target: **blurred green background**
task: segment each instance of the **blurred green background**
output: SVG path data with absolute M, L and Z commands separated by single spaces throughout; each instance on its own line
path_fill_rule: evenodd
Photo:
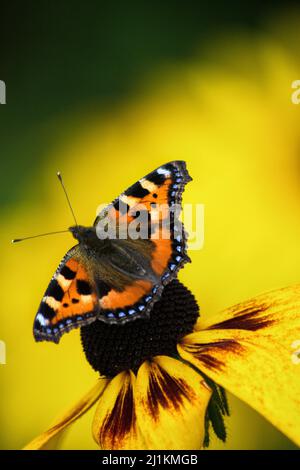
M 10 246 L 11 238 L 68 227 L 72 221 L 55 176 L 57 169 L 62 170 L 78 218 L 84 225 L 92 222 L 98 204 L 108 202 L 134 181 L 161 164 L 174 159 L 185 159 L 194 180 L 185 193 L 185 202 L 205 203 L 205 246 L 201 252 L 190 252 L 194 263 L 182 272 L 181 279 L 194 290 L 205 315 L 262 292 L 299 281 L 300 189 L 299 129 L 300 107 L 291 103 L 291 83 L 300 77 L 299 43 L 300 12 L 292 2 L 242 2 L 142 1 L 75 2 L 7 2 L 1 5 L 0 54 L 1 60 L 0 77 L 7 85 L 7 105 L 0 105 L 0 212 L 1 280 L 2 296 L 0 338 L 7 344 L 7 365 L 0 365 L 1 417 L 0 447 L 4 449 L 20 448 L 50 424 L 54 417 L 84 393 L 95 382 L 95 375 L 84 359 L 77 330 L 63 338 L 60 345 L 35 344 L 32 335 L 32 324 L 36 309 L 51 276 L 64 253 L 73 243 L 68 234 Z M 293 445 L 254 411 L 231 396 L 232 417 L 228 422 L 229 437 L 226 446 L 213 442 L 212 448 L 243 449 L 293 449 Z M 73 426 L 63 443 L 63 448 L 96 448 L 89 433 L 93 411 Z

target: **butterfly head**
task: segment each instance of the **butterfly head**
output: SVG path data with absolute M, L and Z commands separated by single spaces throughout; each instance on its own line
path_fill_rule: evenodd
M 92 243 L 94 241 L 96 241 L 97 237 L 95 229 L 92 227 L 86 227 L 78 225 L 70 226 L 69 230 L 72 234 L 75 239 L 80 243 L 86 244 L 88 245 Z

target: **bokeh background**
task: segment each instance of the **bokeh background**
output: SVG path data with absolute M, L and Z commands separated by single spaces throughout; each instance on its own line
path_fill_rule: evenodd
M 53 419 L 91 387 L 97 378 L 83 357 L 78 330 L 64 336 L 59 345 L 33 342 L 32 322 L 42 295 L 58 263 L 73 241 L 68 234 L 33 240 L 17 245 L 9 244 L 12 238 L 68 227 L 72 220 L 55 175 L 58 168 L 63 174 L 78 218 L 82 224 L 92 223 L 98 203 L 108 202 L 134 181 L 161 164 L 174 159 L 185 159 L 194 180 L 185 191 L 184 202 L 205 204 L 205 244 L 203 250 L 190 252 L 193 261 L 179 276 L 194 291 L 205 316 L 261 292 L 299 282 L 300 240 L 300 107 L 291 103 L 291 83 L 300 77 L 299 41 L 300 37 L 300 11 L 292 2 L 210 2 L 174 1 L 52 2 L 43 0 L 39 2 L 8 2 L 1 4 L 0 53 L 0 78 L 7 84 L 7 105 L 0 105 L 0 243 L 1 251 L 0 274 L 1 292 L 0 337 L 7 345 L 7 365 L 0 365 L 0 448 L 17 450 L 50 425 Z M 248 406 L 230 395 L 232 415 L 228 423 L 228 440 L 225 446 L 214 441 L 212 448 L 239 449 L 294 449 L 294 445 Z M 62 443 L 62 448 L 79 449 L 96 448 L 91 436 L 92 410 L 72 427 Z

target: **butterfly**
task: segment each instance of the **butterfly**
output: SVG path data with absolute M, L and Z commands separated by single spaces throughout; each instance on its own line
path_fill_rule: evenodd
M 179 218 L 179 213 L 172 208 L 181 208 L 182 193 L 187 182 L 191 180 L 184 161 L 173 161 L 159 167 L 131 186 L 98 214 L 93 226 L 89 227 L 74 225 L 69 230 L 78 243 L 67 252 L 53 276 L 41 302 L 34 321 L 33 332 L 36 341 L 50 341 L 58 343 L 62 335 L 72 329 L 84 326 L 98 320 L 111 324 L 122 324 L 138 318 L 149 317 L 154 304 L 160 299 L 165 285 L 172 281 L 186 262 L 190 261 L 186 251 L 187 235 Z M 115 228 L 115 234 L 106 228 Z

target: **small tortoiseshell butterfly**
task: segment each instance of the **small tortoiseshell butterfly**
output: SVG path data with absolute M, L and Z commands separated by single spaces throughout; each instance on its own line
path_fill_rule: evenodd
M 34 321 L 34 336 L 36 341 L 51 341 L 58 343 L 63 333 L 98 320 L 112 324 L 121 324 L 135 319 L 149 316 L 154 303 L 158 301 L 166 284 L 176 277 L 179 270 L 189 259 L 186 252 L 186 236 L 182 225 L 172 207 L 177 205 L 181 206 L 181 199 L 185 184 L 191 180 L 184 161 L 174 161 L 160 167 L 140 180 L 128 189 L 103 210 L 99 214 L 91 228 L 77 225 L 68 228 L 79 243 L 69 250 L 61 262 L 46 291 Z M 147 238 L 124 238 L 120 237 L 100 239 L 96 228 L 101 221 L 114 222 L 118 230 L 129 226 L 142 211 L 148 213 L 147 222 L 157 206 L 168 208 L 157 213 L 156 219 L 151 221 L 151 230 L 147 229 Z M 169 216 L 169 223 L 163 223 Z

